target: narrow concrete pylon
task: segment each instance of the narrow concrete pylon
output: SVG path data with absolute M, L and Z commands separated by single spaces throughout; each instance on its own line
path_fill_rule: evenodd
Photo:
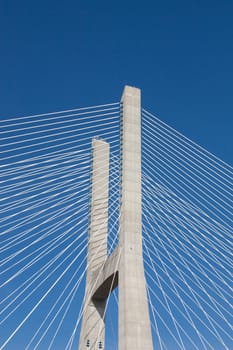
M 121 256 L 119 270 L 119 279 L 118 283 L 119 293 L 119 350 L 152 350 L 153 348 L 147 298 L 146 285 L 144 273 L 142 250 L 142 224 L 141 217 L 142 213 L 141 206 L 141 94 L 139 89 L 126 86 L 123 93 L 122 100 L 122 129 L 121 142 L 122 152 L 121 156 L 122 166 L 121 202 L 120 231 L 119 244 L 121 248 Z
M 109 144 L 103 140 L 93 139 L 92 144 L 92 150 L 93 156 L 92 160 L 91 197 L 90 220 L 90 224 L 88 245 L 87 264 L 86 287 L 84 308 L 79 345 L 79 349 L 86 349 L 95 350 L 104 348 L 105 328 L 104 316 L 105 304 L 105 300 L 97 300 L 93 299 L 93 292 L 95 288 L 96 279 L 94 277 L 101 269 L 107 257 L 107 243 L 108 221 L 108 203 L 109 181 Z

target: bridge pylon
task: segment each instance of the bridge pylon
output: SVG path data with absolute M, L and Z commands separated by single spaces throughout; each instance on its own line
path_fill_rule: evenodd
M 95 139 L 92 144 L 93 150 L 92 184 L 91 195 L 90 222 L 88 249 L 86 287 L 85 300 L 79 346 L 79 350 L 88 349 L 94 350 L 101 349 L 106 349 L 104 340 L 105 334 L 105 307 L 107 298 L 114 288 L 118 286 L 119 292 L 119 311 L 118 322 L 119 350 L 153 350 L 150 320 L 149 314 L 143 261 L 142 244 L 141 167 L 141 90 L 130 86 L 125 86 L 121 101 L 121 199 L 119 245 L 111 255 L 107 256 L 108 206 L 109 158 L 109 146 L 107 142 Z

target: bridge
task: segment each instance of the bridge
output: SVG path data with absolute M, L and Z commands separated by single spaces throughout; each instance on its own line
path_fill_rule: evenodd
M 150 111 L 141 107 L 139 89 L 126 86 L 121 101 L 108 104 L 9 119 L 1 121 L 1 191 L 0 214 L 1 223 L 0 302 L 0 349 L 12 350 L 49 349 L 63 350 L 84 349 L 137 349 L 174 350 L 179 349 L 216 350 L 233 349 L 232 314 L 232 210 L 233 175 L 232 167 L 168 125 Z

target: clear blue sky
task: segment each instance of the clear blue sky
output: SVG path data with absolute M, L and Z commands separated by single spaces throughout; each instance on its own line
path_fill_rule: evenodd
M 73 1 L 28 1 L 0 0 L 0 36 L 1 40 L 0 69 L 0 117 L 3 118 L 98 104 L 119 100 L 123 86 L 127 84 L 142 88 L 144 107 L 157 114 L 164 120 L 232 165 L 233 87 L 233 1 L 199 0 L 187 1 L 181 0 L 147 1 Z

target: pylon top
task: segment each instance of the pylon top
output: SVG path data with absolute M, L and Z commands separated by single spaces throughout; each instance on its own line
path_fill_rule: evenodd
M 126 95 L 130 95 L 139 96 L 141 95 L 141 89 L 137 88 L 138 87 L 134 87 L 127 85 L 125 85 L 123 91 L 121 101 L 122 101 L 124 96 Z

